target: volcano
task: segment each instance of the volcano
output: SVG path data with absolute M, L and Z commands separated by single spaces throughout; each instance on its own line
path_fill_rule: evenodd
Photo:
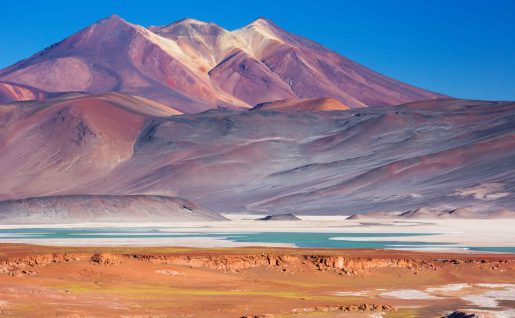
M 354 108 L 395 105 L 408 102 L 438 98 L 442 95 L 420 89 L 384 76 L 354 62 L 310 40 L 285 31 L 269 20 L 260 18 L 237 30 L 229 31 L 215 24 L 191 19 L 184 19 L 165 26 L 154 26 L 147 28 L 130 23 L 115 15 L 97 22 L 32 56 L 0 71 L 0 81 L 12 85 L 1 89 L 10 93 L 3 101 L 41 99 L 42 92 L 51 93 L 76 92 L 96 94 L 116 92 L 143 97 L 166 105 L 184 113 L 194 113 L 219 107 L 232 108 L 250 108 L 258 104 L 282 100 L 309 99 L 335 99 L 344 105 Z M 13 85 L 24 92 L 13 93 Z

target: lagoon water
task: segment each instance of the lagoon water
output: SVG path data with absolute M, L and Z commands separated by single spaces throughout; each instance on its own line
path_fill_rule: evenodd
M 22 241 L 29 244 L 32 239 L 36 244 L 38 240 L 70 240 L 106 239 L 124 241 L 124 239 L 137 239 L 141 241 L 148 239 L 156 240 L 162 238 L 203 238 L 242 243 L 253 243 L 257 246 L 271 244 L 284 244 L 304 248 L 379 248 L 402 249 L 417 249 L 421 250 L 455 248 L 491 252 L 502 252 L 515 253 L 515 247 L 485 247 L 459 246 L 451 242 L 445 243 L 424 242 L 422 238 L 418 239 L 416 237 L 438 234 L 422 233 L 311 233 L 289 232 L 240 232 L 236 233 L 226 232 L 222 233 L 172 232 L 165 228 L 109 228 L 28 228 L 0 229 L 0 242 L 13 242 Z M 409 237 L 413 240 L 398 241 L 394 239 Z

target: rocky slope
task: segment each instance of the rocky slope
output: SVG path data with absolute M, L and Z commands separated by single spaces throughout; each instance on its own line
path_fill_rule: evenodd
M 109 174 L 120 164 L 132 156 L 134 143 L 148 118 L 173 116 L 180 113 L 170 108 L 143 98 L 113 93 L 94 96 L 76 94 L 68 95 L 39 102 L 28 102 L 0 106 L 0 149 L 1 173 L 0 192 L 15 194 L 9 198 L 21 198 L 51 195 L 55 192 L 69 187 L 73 184 L 85 184 L 103 175 Z
M 138 253 L 130 250 L 123 254 L 118 251 L 111 253 L 107 251 L 102 253 L 90 252 L 77 252 L 40 254 L 4 257 L 0 261 L 0 274 L 17 275 L 23 276 L 23 270 L 28 270 L 36 276 L 38 269 L 53 264 L 87 261 L 98 264 L 117 265 L 132 261 L 164 265 L 181 266 L 192 268 L 205 268 L 222 272 L 241 272 L 250 271 L 257 268 L 263 268 L 267 270 L 286 273 L 310 271 L 335 273 L 342 276 L 365 277 L 386 269 L 400 269 L 416 274 L 453 269 L 462 270 L 474 268 L 484 271 L 492 271 L 505 272 L 513 269 L 515 261 L 509 254 L 472 255 L 442 254 L 438 256 L 420 253 L 404 254 L 400 251 L 360 250 L 355 253 L 345 250 L 334 251 L 334 250 L 317 251 L 305 249 L 279 250 L 270 249 L 256 254 L 257 248 L 243 251 L 236 249 L 232 251 L 223 253 L 217 253 L 210 249 L 200 250 L 192 249 L 182 251 L 179 247 L 176 253 L 165 252 L 145 253 Z
M 148 194 L 184 197 L 212 210 L 227 212 L 293 213 L 297 214 L 310 213 L 345 214 L 378 211 L 405 211 L 423 207 L 448 209 L 473 207 L 486 210 L 510 209 L 514 201 L 515 185 L 515 108 L 513 103 L 457 100 L 440 100 L 393 107 L 326 112 L 288 112 L 268 110 L 242 111 L 214 110 L 198 114 L 176 116 L 164 106 L 142 102 L 124 94 L 49 99 L 41 103 L 26 103 L 0 106 L 0 196 L 1 200 L 54 195 L 106 195 Z
M 436 98 L 442 96 L 394 80 L 370 70 L 316 43 L 283 30 L 269 20 L 261 18 L 235 31 L 228 31 L 214 24 L 188 19 L 175 22 L 165 26 L 145 28 L 128 22 L 117 16 L 111 16 L 89 26 L 84 29 L 32 56 L 0 71 L 0 80 L 30 87 L 29 91 L 63 92 L 78 91 L 96 94 L 110 92 L 117 92 L 144 97 L 167 105 L 185 113 L 194 113 L 220 106 L 232 108 L 248 108 L 260 103 L 286 99 L 333 98 L 350 107 L 383 106 Z M 25 92 L 10 95 L 8 100 L 38 99 L 33 93 Z
M 134 195 L 136 196 L 65 196 L 43 197 L 6 201 L 0 201 L 0 221 L 5 224 L 70 223 L 89 222 L 156 222 L 201 221 L 212 221 L 225 220 L 225 218 L 215 212 L 209 211 L 181 198 L 158 196 Z

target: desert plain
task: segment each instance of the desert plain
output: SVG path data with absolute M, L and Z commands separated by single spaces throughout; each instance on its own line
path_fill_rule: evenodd
M 429 247 L 417 246 L 410 249 L 296 248 L 294 244 L 238 242 L 209 237 L 146 238 L 8 239 L 3 236 L 0 248 L 0 313 L 3 317 L 290 317 L 444 317 L 454 312 L 474 313 L 480 317 L 513 317 L 515 302 L 515 254 L 466 250 L 465 246 L 487 246 L 508 247 L 513 241 L 514 219 L 426 219 L 401 221 L 397 220 L 346 220 L 342 217 L 304 216 L 302 221 L 255 221 L 254 216 L 235 215 L 231 221 L 190 222 L 163 224 L 139 224 L 140 227 L 157 228 L 163 233 L 247 233 L 251 232 L 342 233 L 415 233 L 427 235 L 394 237 L 395 241 L 420 241 L 437 244 Z M 46 225 L 57 228 L 105 228 L 106 224 Z M 108 224 L 112 228 L 128 228 L 136 224 Z M 29 225 L 3 226 L 3 230 L 16 227 L 33 228 Z M 372 240 L 392 240 L 392 237 L 377 237 Z M 349 240 L 366 240 L 371 238 L 345 238 Z

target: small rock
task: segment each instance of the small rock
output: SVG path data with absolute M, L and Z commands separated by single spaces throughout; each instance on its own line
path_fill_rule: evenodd
M 477 315 L 473 313 L 468 313 L 460 311 L 455 311 L 447 315 L 442 317 L 443 318 L 472 318 L 477 317 Z
M 93 263 L 111 265 L 116 265 L 121 263 L 121 261 L 119 257 L 112 254 L 106 253 L 97 253 L 90 258 Z

